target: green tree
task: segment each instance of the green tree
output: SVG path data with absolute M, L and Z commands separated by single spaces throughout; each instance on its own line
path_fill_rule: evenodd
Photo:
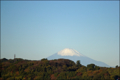
M 77 67 L 81 67 L 80 60 L 76 60 L 78 61 L 76 63 Z
M 118 65 L 116 65 L 116 68 L 118 68 Z
M 94 70 L 95 66 L 95 64 L 88 64 L 87 67 L 88 70 Z
M 49 61 L 48 60 L 44 58 L 45 59 L 40 60 L 44 63 L 44 67 L 45 66 L 49 65 Z
M 65 79 L 63 80 L 67 79 L 67 76 L 65 72 L 61 72 L 57 78 L 57 80 L 60 80 Z
M 99 70 L 101 68 L 99 66 L 95 66 L 95 70 Z
M 66 71 L 67 70 L 67 66 L 65 65 L 63 65 L 63 70 Z
M 43 59 L 40 60 L 43 61 L 47 60 L 47 58 L 43 58 Z
M 53 75 L 56 77 L 57 77 L 59 73 L 57 72 Z
M 88 69 L 84 66 L 80 67 L 76 72 L 86 72 L 87 70 Z

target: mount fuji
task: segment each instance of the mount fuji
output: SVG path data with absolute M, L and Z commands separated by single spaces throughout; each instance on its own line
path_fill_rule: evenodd
M 80 63 L 85 66 L 87 66 L 89 64 L 94 64 L 98 66 L 105 67 L 110 67 L 110 66 L 100 61 L 97 61 L 90 58 L 84 55 L 73 49 L 67 48 L 64 49 L 52 55 L 47 58 L 49 60 L 59 59 L 60 58 L 69 59 L 75 62 L 75 64 L 77 60 L 80 60 Z

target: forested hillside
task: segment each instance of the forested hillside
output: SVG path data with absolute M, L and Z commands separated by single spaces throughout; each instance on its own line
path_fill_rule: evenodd
M 116 80 L 120 77 L 119 70 L 120 72 L 120 67 L 117 66 L 114 68 L 100 67 L 94 64 L 89 64 L 86 66 L 82 66 L 84 65 L 80 64 L 80 61 L 77 61 L 75 64 L 73 61 L 66 59 L 51 60 L 43 59 L 39 61 L 28 60 L 24 60 L 20 58 L 12 59 L 8 59 L 4 58 L 0 60 L 1 62 L 0 66 L 1 65 L 0 69 L 1 71 L 0 80 L 58 80 L 65 79 L 73 80 L 71 79 L 78 80 L 82 80 L 80 79 L 89 80 L 87 79 L 91 80 L 98 79 L 102 80 L 106 79 L 111 80 Z

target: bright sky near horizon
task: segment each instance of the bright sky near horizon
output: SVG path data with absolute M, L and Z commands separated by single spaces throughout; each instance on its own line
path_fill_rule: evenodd
M 47 57 L 65 48 L 72 48 L 85 55 L 95 60 L 104 62 L 105 63 L 111 66 L 114 66 L 119 65 L 119 1 L 1 1 L 1 58 L 4 58 L 13 59 L 15 53 L 17 58 L 29 59 L 34 60 L 39 60 Z

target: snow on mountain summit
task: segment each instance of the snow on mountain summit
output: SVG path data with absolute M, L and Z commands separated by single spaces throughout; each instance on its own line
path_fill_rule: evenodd
M 84 55 L 73 49 L 67 48 L 64 49 L 52 55 L 47 58 L 48 60 L 61 59 L 62 58 L 63 59 L 67 59 L 71 60 L 75 62 L 78 60 L 80 60 L 81 64 L 85 66 L 87 66 L 87 65 L 92 63 L 98 66 L 106 67 L 110 67 L 110 66 L 103 62 L 94 60 Z
M 49 60 L 59 59 L 63 58 L 61 59 L 67 59 L 71 60 L 75 62 L 78 60 L 80 60 L 81 64 L 85 66 L 87 66 L 87 65 L 92 63 L 98 65 L 96 66 L 110 67 L 110 66 L 100 61 L 97 61 L 90 58 L 84 55 L 73 49 L 67 48 L 66 48 L 62 50 L 46 58 Z
M 66 48 L 62 50 L 57 53 L 58 55 L 65 56 L 84 56 L 81 54 L 77 51 L 73 49 L 67 48 Z

